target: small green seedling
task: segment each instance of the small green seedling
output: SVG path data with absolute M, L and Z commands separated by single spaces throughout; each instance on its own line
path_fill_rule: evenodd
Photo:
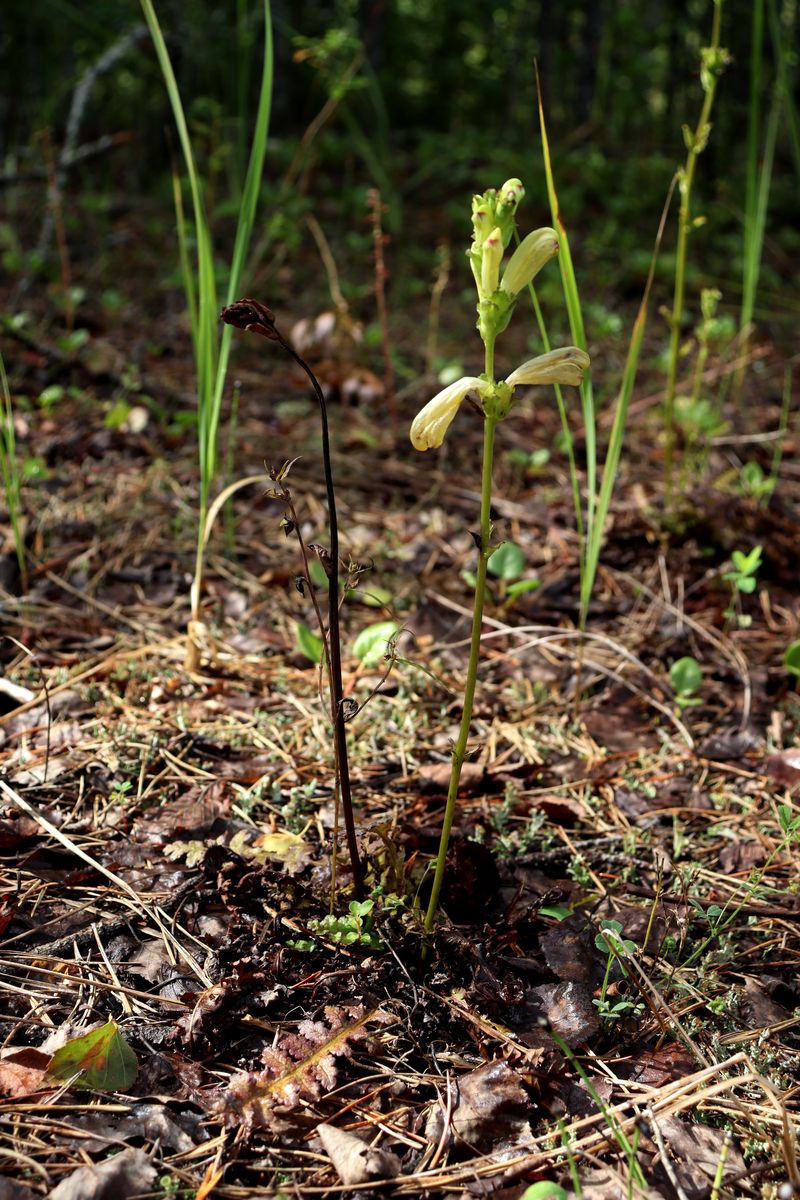
M 783 663 L 787 672 L 795 678 L 797 687 L 800 687 L 800 640 L 796 640 L 789 645 L 786 650 L 783 657 Z
M 521 1197 L 521 1200 L 568 1200 L 568 1194 L 561 1186 L 549 1181 L 540 1181 L 528 1187 Z
M 365 948 L 379 950 L 383 948 L 383 943 L 374 928 L 372 914 L 374 900 L 350 901 L 347 915 L 341 916 L 330 914 L 319 920 L 309 920 L 308 925 L 309 930 L 327 941 L 344 946 L 359 945 Z M 298 939 L 289 943 L 295 950 L 310 951 L 315 948 L 315 942 L 305 939 Z
M 675 702 L 680 709 L 700 704 L 702 700 L 694 694 L 700 689 L 703 679 L 701 667 L 695 658 L 691 656 L 684 656 L 673 662 L 669 670 L 669 675 L 675 694 Z
M 633 955 L 636 951 L 635 943 L 622 937 L 622 924 L 614 920 L 602 920 L 601 929 L 595 939 L 595 947 L 608 956 L 600 997 L 592 1000 L 604 1021 L 610 1022 L 628 1016 L 639 1016 L 644 1010 L 644 1005 L 626 997 L 622 997 L 612 1004 L 607 998 L 607 992 L 612 964 L 616 958 L 626 979 L 628 974 L 622 960 L 624 954 Z
M 535 473 L 543 469 L 548 463 L 551 457 L 550 450 L 545 447 L 540 447 L 531 452 L 520 449 L 511 449 L 506 456 L 508 462 L 522 474 Z
M 525 569 L 526 561 L 524 552 L 518 544 L 509 541 L 501 544 L 489 557 L 487 567 L 489 575 L 500 581 L 505 599 L 512 600 L 517 596 L 540 587 L 542 582 L 535 577 L 519 578 Z
M 723 615 L 730 620 L 736 619 L 739 628 L 748 628 L 752 622 L 752 617 L 741 612 L 741 596 L 752 594 L 757 586 L 756 574 L 761 564 L 763 547 L 758 544 L 747 554 L 734 549 L 732 556 L 732 570 L 723 574 L 723 579 L 729 583 L 731 590 L 730 604 Z
M 771 475 L 767 476 L 758 462 L 751 461 L 742 465 L 739 474 L 739 487 L 742 495 L 759 501 L 771 495 L 775 485 L 775 481 Z

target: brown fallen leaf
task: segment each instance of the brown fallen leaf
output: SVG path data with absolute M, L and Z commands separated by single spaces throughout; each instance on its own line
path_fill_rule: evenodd
M 766 853 L 759 841 L 739 839 L 724 846 L 719 855 L 719 867 L 726 874 L 732 874 L 747 873 L 754 868 L 763 865 L 766 858 Z
M 263 1069 L 255 1072 L 242 1072 L 232 1077 L 216 1108 L 229 1128 L 239 1127 L 247 1132 L 266 1126 L 274 1127 L 280 1121 L 274 1110 L 291 1108 L 301 1101 L 317 1099 L 335 1086 L 338 1074 L 337 1058 L 351 1056 L 353 1043 L 365 1040 L 367 1022 L 384 1023 L 389 1019 L 379 1010 L 366 1011 L 360 1006 L 344 1008 L 326 1007 L 324 1021 L 302 1021 L 295 1033 L 285 1034 L 275 1046 L 268 1047 L 262 1052 Z
M 604 964 L 595 945 L 596 931 L 583 913 L 575 913 L 540 935 L 540 945 L 548 966 L 562 982 L 572 981 L 583 984 L 593 989 L 602 979 Z
M 401 1165 L 399 1158 L 392 1152 L 369 1146 L 356 1135 L 323 1122 L 317 1128 L 317 1133 L 342 1183 L 348 1187 L 374 1180 L 395 1179 L 400 1173 Z
M 718 761 L 736 761 L 753 751 L 763 749 L 763 738 L 754 730 L 749 728 L 741 729 L 737 726 L 724 728 L 713 734 L 697 749 L 698 756 Z
M 788 1019 L 790 1015 L 789 1011 L 770 997 L 764 989 L 761 982 L 749 976 L 744 979 L 744 993 L 742 999 L 742 1009 L 749 1023 L 760 1028 L 776 1025 Z
M 707 1200 L 718 1169 L 727 1135 L 723 1130 L 691 1124 L 674 1116 L 658 1118 L 658 1126 L 678 1180 L 686 1195 L 688 1200 Z M 745 1170 L 745 1162 L 737 1145 L 733 1143 L 729 1146 L 722 1176 L 723 1187 L 731 1178 L 740 1176 Z M 666 1184 L 667 1178 L 662 1166 L 656 1165 L 656 1181 L 660 1184 Z
M 25 1185 L 14 1180 L 0 1175 L 0 1200 L 38 1200 L 37 1194 Z
M 128 1200 L 152 1189 L 157 1175 L 157 1170 L 146 1153 L 139 1149 L 127 1149 L 112 1157 L 98 1163 L 81 1167 L 62 1180 L 48 1195 L 48 1200 Z
M 586 1170 L 580 1172 L 581 1197 L 585 1200 L 628 1200 L 630 1192 L 627 1182 L 623 1177 L 604 1168 L 596 1170 Z M 653 1188 L 637 1188 L 635 1193 L 638 1200 L 664 1200 L 664 1193 Z M 570 1193 L 571 1198 L 576 1193 Z
M 502 1060 L 491 1061 L 461 1077 L 455 1085 L 456 1093 L 450 1118 L 450 1127 L 455 1137 L 468 1146 L 486 1152 L 497 1152 L 530 1140 L 529 1120 L 531 1105 L 519 1075 Z M 425 1129 L 425 1135 L 428 1140 L 438 1144 L 442 1137 L 444 1118 L 444 1099 L 430 1110 Z
M 770 755 L 760 766 L 761 772 L 766 775 L 789 788 L 793 788 L 800 785 L 800 747 L 795 747 Z
M 16 1098 L 28 1095 L 47 1085 L 45 1074 L 51 1056 L 36 1049 L 30 1048 L 12 1049 L 0 1059 L 0 1095 Z
M 575 981 L 569 981 L 557 984 L 545 984 L 531 989 L 532 995 L 537 998 L 549 1023 L 570 1047 L 574 1047 L 589 1039 L 598 1032 L 600 1025 L 598 1010 L 592 1001 L 592 993 L 585 984 Z
M 446 794 L 449 786 L 452 765 L 448 762 L 423 765 L 417 770 L 417 781 L 421 792 L 425 794 Z M 471 794 L 478 790 L 485 778 L 485 768 L 480 764 L 465 762 L 462 767 L 459 788 L 459 794 Z

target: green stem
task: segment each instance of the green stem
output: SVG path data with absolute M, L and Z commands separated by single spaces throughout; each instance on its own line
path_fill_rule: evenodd
M 672 504 L 675 437 L 674 411 L 679 351 L 680 328 L 683 312 L 688 239 L 691 228 L 691 194 L 697 159 L 704 148 L 717 85 L 717 74 L 712 71 L 700 116 L 688 149 L 686 163 L 679 185 L 681 194 L 673 303 L 670 318 L 670 333 L 665 401 L 664 406 L 665 438 L 665 501 L 668 509 Z M 716 53 L 720 46 L 722 0 L 714 0 L 711 48 Z
M 480 653 L 482 624 L 488 561 L 492 551 L 491 542 L 492 527 L 491 518 L 492 476 L 494 441 L 498 417 L 486 413 L 484 417 L 484 431 L 480 522 L 480 545 L 476 575 L 471 639 L 461 722 L 458 737 L 452 753 L 452 766 L 443 824 L 432 889 L 424 925 L 426 935 L 433 930 L 444 875 L 447 849 L 454 816 L 462 767 L 467 753 Z M 485 341 L 485 373 L 488 379 L 493 379 L 494 365 L 494 338 Z

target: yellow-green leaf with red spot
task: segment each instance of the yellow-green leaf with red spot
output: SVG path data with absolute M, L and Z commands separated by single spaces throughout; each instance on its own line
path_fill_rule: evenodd
M 115 1022 L 110 1018 L 105 1025 L 68 1042 L 53 1055 L 47 1067 L 47 1074 L 51 1079 L 65 1083 L 76 1089 L 124 1092 L 131 1086 L 138 1072 L 138 1064 L 134 1053 L 124 1038 Z

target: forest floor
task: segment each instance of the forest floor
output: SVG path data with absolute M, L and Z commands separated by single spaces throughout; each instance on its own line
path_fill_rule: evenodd
M 420 378 L 390 403 L 357 359 L 380 375 L 380 352 L 319 347 L 320 375 L 332 388 L 333 455 L 345 559 L 372 566 L 342 610 L 353 789 L 371 905 L 351 912 L 345 851 L 339 850 L 336 919 L 329 918 L 334 801 L 331 739 L 316 668 L 302 648 L 315 619 L 295 538 L 286 535 L 264 469 L 301 456 L 289 479 L 307 543 L 327 542 L 317 409 L 304 381 L 272 345 L 238 334 L 231 377 L 240 381 L 237 421 L 222 428 L 224 480 L 260 476 L 235 495 L 211 535 L 202 603 L 207 642 L 199 671 L 183 668 L 197 508 L 190 340 L 175 316 L 153 328 L 130 311 L 115 321 L 87 307 L 88 342 L 67 345 L 43 315 L 1 337 L 16 400 L 18 448 L 40 471 L 25 488 L 29 579 L 24 595 L 4 528 L 0 834 L 0 1028 L 0 1196 L 11 1199 L 155 1196 L 495 1195 L 515 1199 L 540 1180 L 590 1199 L 784 1196 L 800 1185 L 793 1130 L 800 1114 L 800 857 L 797 852 L 800 703 L 782 656 L 798 633 L 799 443 L 790 425 L 773 495 L 761 502 L 741 488 L 740 463 L 757 459 L 768 476 L 780 414 L 783 363 L 762 344 L 701 476 L 688 471 L 673 513 L 665 515 L 657 412 L 662 376 L 646 365 L 639 381 L 585 639 L 578 638 L 578 540 L 557 412 L 546 395 L 525 399 L 500 429 L 495 536 L 517 545 L 526 590 L 492 579 L 473 727 L 437 932 L 423 962 L 419 918 L 438 841 L 466 662 L 479 491 L 480 422 L 465 406 L 439 453 L 417 454 L 406 439 L 411 418 L 438 385 Z M 392 619 L 400 629 L 395 664 L 358 659 L 353 643 L 365 626 Z M 755 589 L 729 617 L 731 555 L 763 547 Z M 701 664 L 702 682 L 688 704 L 677 703 L 668 668 L 685 655 Z M 78 1045 L 57 1079 L 52 1055 L 72 1039 L 106 1026 L 92 1048 Z M 613 398 L 614 350 L 594 354 L 600 393 Z M 397 345 L 414 347 L 415 323 L 407 317 Z M 340 398 L 355 379 L 362 398 Z

